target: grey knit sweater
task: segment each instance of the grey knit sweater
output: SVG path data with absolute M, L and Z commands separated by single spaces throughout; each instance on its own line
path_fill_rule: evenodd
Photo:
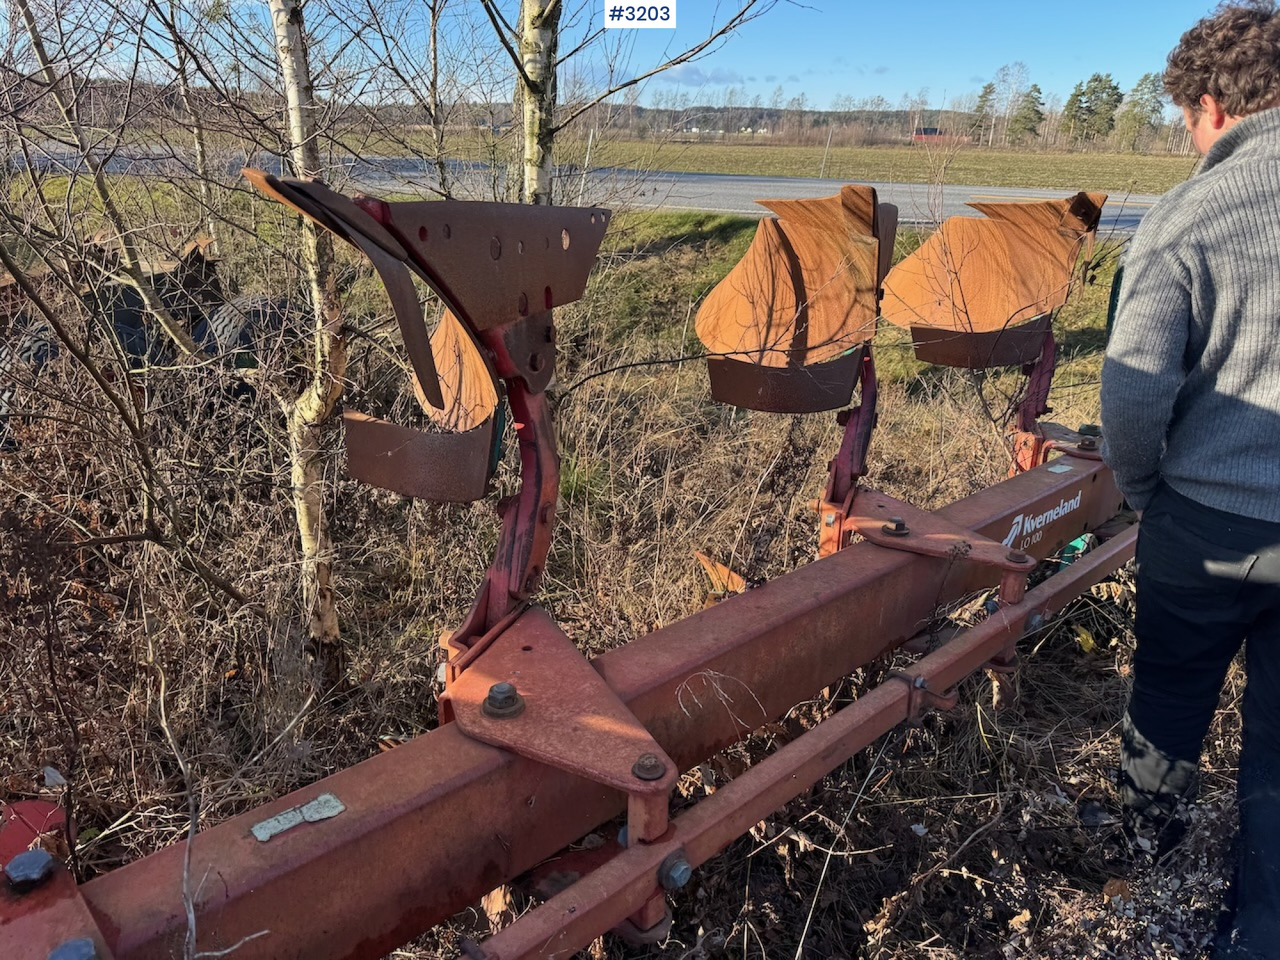
M 1102 376 L 1103 453 L 1131 507 L 1144 509 L 1160 479 L 1196 502 L 1248 517 L 1280 522 L 1280 111 L 1280 107 L 1245 117 L 1216 142 L 1193 177 L 1166 193 L 1144 217 L 1126 256 L 1124 282 Z

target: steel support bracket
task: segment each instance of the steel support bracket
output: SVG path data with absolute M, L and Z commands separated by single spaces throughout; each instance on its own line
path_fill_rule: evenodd
M 445 695 L 458 728 L 468 736 L 620 790 L 630 796 L 667 796 L 679 773 L 677 767 L 596 670 L 545 612 L 536 606 L 525 610 L 454 682 Z M 493 685 L 501 683 L 512 683 L 527 706 L 521 714 L 509 717 L 490 716 L 483 707 Z M 646 758 L 643 778 L 635 769 Z
M 995 567 L 1003 572 L 1024 578 L 1035 567 L 1036 561 L 1029 556 L 938 516 L 872 489 L 861 489 L 854 494 L 846 522 L 862 537 L 876 545 L 889 549 L 948 560 L 964 560 Z M 1010 603 L 1020 600 L 1019 596 L 1005 598 Z
M 892 671 L 887 678 L 899 680 L 906 684 L 909 690 L 907 705 L 907 722 L 917 726 L 925 711 L 947 711 L 953 709 L 958 702 L 958 691 L 953 687 L 940 693 L 929 689 L 926 677 L 909 671 Z
M 628 797 L 628 834 L 632 843 L 656 841 L 668 831 L 669 794 L 681 770 L 598 672 L 544 611 L 532 606 L 487 644 L 483 654 L 457 676 L 442 699 L 460 730 L 469 737 L 618 790 Z M 510 684 L 523 702 L 523 709 L 509 716 L 496 713 L 487 703 L 495 684 Z
M 58 867 L 48 879 L 33 889 L 19 894 L 0 878 L 0 958 L 44 958 L 69 941 L 85 939 L 93 942 L 96 960 L 113 960 L 113 955 L 73 876 L 64 867 Z

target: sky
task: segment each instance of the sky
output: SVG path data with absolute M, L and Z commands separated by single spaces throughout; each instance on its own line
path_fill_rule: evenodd
M 742 28 L 714 53 L 668 72 L 646 85 L 641 104 L 651 104 L 655 91 L 687 91 L 693 102 L 714 103 L 727 87 L 745 88 L 748 103 L 757 93 L 766 105 L 781 85 L 784 102 L 803 93 L 810 108 L 828 109 L 837 96 L 867 97 L 882 96 L 896 105 L 905 93 L 913 96 L 926 87 L 930 107 L 946 107 L 952 99 L 976 92 L 1006 63 L 1025 62 L 1030 82 L 1038 84 L 1045 94 L 1067 98 L 1074 84 L 1097 72 L 1110 74 L 1126 93 L 1144 73 L 1162 71 L 1167 55 L 1188 27 L 1213 10 L 1214 0 L 928 0 L 801 0 L 780 3 L 771 12 Z M 705 37 L 718 9 L 720 22 L 739 5 L 735 0 L 676 0 L 676 29 L 609 30 L 610 39 L 624 35 L 632 44 L 631 68 L 649 67 L 686 49 Z

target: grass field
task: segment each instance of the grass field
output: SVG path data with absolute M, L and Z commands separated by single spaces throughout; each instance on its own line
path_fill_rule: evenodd
M 697 173 L 841 179 L 852 181 L 873 181 L 1100 190 L 1114 194 L 1160 194 L 1190 176 L 1197 158 L 1190 156 L 1095 153 L 1047 153 L 985 150 L 965 147 L 949 152 L 925 144 L 891 147 L 832 147 L 828 153 L 822 146 L 789 146 L 765 142 L 715 143 L 683 143 L 660 140 L 614 140 L 607 137 L 594 142 L 588 155 L 586 141 L 569 130 L 557 140 L 555 160 L 558 165 L 621 168 Z M 516 145 L 507 138 L 493 140 L 486 134 L 470 131 L 450 137 L 445 148 L 449 159 L 490 163 L 508 156 Z M 427 142 L 416 135 L 396 143 L 382 136 L 342 137 L 344 148 L 361 156 L 403 156 L 407 145 L 427 153 Z
M 962 148 L 949 159 L 922 146 L 904 147 L 832 148 L 825 162 L 825 177 L 835 179 L 921 183 L 941 181 L 956 184 L 1102 190 L 1114 193 L 1160 194 L 1190 176 L 1195 160 L 1191 157 L 1126 154 L 997 152 Z M 592 165 L 649 168 L 685 172 L 801 177 L 818 177 L 823 168 L 824 148 L 754 144 L 733 145 L 626 142 L 605 143 L 593 150 Z

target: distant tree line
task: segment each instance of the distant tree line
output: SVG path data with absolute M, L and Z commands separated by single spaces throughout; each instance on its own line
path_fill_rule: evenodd
M 779 86 L 768 99 L 758 95 L 748 99 L 742 88 L 728 87 L 710 102 L 695 100 L 689 92 L 674 88 L 655 92 L 647 109 L 634 104 L 614 112 L 610 122 L 635 137 L 673 135 L 704 139 L 768 140 L 775 143 L 820 144 L 829 142 L 843 146 L 883 145 L 908 142 L 921 130 L 935 131 L 958 142 L 986 148 L 1189 153 L 1192 148 L 1181 121 L 1169 122 L 1165 116 L 1166 100 L 1158 73 L 1145 73 L 1126 94 L 1109 73 L 1096 73 L 1076 84 L 1065 102 L 1030 81 L 1027 65 L 1017 62 L 1003 66 L 977 93 L 952 99 L 945 107 L 932 104 L 928 89 L 904 95 L 896 104 L 881 96 L 857 98 L 845 93 L 835 97 L 827 110 L 810 103 L 804 93 L 788 98 Z

